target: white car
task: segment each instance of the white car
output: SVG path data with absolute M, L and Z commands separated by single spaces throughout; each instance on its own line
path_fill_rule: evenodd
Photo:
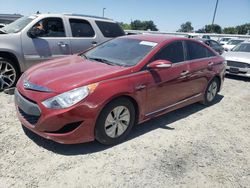
M 246 41 L 239 44 L 229 52 L 223 54 L 222 56 L 226 59 L 227 63 L 226 72 L 227 74 L 231 74 L 250 78 L 250 41 Z
M 219 39 L 218 42 L 222 45 L 224 45 L 228 43 L 229 41 L 230 40 L 235 38 L 232 37 L 223 37 Z
M 223 48 L 226 50 L 224 51 L 229 51 L 233 48 L 240 43 L 245 41 L 245 39 L 233 39 L 229 40 L 227 44 L 223 45 Z

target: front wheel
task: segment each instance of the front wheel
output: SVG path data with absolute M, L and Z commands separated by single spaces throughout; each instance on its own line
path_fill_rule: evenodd
M 2 90 L 10 88 L 14 86 L 15 86 L 16 83 L 18 79 L 19 75 L 20 75 L 18 70 L 12 61 L 9 60 L 4 58 L 0 58 L 0 91 L 4 91 Z
M 121 98 L 113 101 L 108 104 L 102 111 L 97 121 L 95 129 L 95 134 L 96 140 L 103 144 L 107 145 L 111 145 L 119 143 L 125 139 L 129 133 L 135 122 L 135 109 L 133 103 L 129 100 L 125 98 Z
M 217 78 L 215 78 L 211 81 L 210 82 L 207 87 L 204 98 L 204 102 L 202 102 L 206 105 L 209 105 L 213 103 L 216 96 L 219 90 L 219 83 Z

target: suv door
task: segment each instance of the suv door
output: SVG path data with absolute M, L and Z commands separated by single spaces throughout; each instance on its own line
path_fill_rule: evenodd
M 71 30 L 71 32 L 72 36 L 70 40 L 72 47 L 72 53 L 78 53 L 88 49 L 89 48 L 99 43 L 99 39 L 92 26 L 89 22 L 83 19 L 69 18 L 69 23 Z
M 27 69 L 29 67 L 36 63 L 54 58 L 60 57 L 71 54 L 70 43 L 69 39 L 66 36 L 66 34 L 63 19 L 60 17 L 49 17 L 51 18 L 46 18 L 42 19 L 35 24 L 33 26 L 31 29 L 35 27 L 42 27 L 43 32 L 42 32 L 35 38 L 31 38 L 31 36 L 28 36 L 27 32 L 23 32 L 22 35 L 22 48 Z
M 151 80 L 147 87 L 147 109 L 146 116 L 165 109 L 176 104 L 181 101 L 191 96 L 190 88 L 194 87 L 190 83 L 188 78 L 189 72 L 189 67 L 188 62 L 185 62 L 184 55 L 184 49 L 182 41 L 178 41 L 167 45 L 162 50 L 157 53 L 151 61 L 152 62 L 156 60 L 167 60 L 173 62 L 172 67 L 166 68 L 148 70 L 151 75 Z

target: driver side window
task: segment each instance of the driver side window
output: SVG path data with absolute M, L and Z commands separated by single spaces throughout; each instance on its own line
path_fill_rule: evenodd
M 37 30 L 39 34 L 38 33 L 38 37 L 65 37 L 65 31 L 62 19 L 60 18 L 46 18 L 42 20 L 41 20 L 34 25 L 33 28 Z

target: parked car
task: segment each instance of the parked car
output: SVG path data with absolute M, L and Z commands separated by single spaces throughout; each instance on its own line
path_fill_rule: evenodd
M 224 51 L 229 51 L 233 48 L 238 44 L 245 41 L 245 39 L 233 39 L 229 40 L 227 44 L 223 45 L 223 48 L 226 50 Z
M 250 42 L 248 41 L 247 41 L 239 44 L 230 51 L 231 52 L 225 53 L 223 55 L 227 61 L 227 65 L 226 72 L 227 74 L 231 74 L 246 77 L 250 77 Z
M 217 42 L 213 40 L 209 39 L 197 39 L 200 41 L 204 43 L 214 49 L 217 53 L 221 55 L 224 51 L 224 48 Z
M 91 141 L 95 139 L 104 144 L 116 144 L 125 139 L 134 124 L 143 122 L 165 113 L 190 104 L 201 101 L 205 104 L 211 104 L 222 87 L 225 71 L 225 60 L 209 47 L 195 40 L 184 38 L 169 37 L 162 35 L 130 35 L 111 40 L 96 47 L 82 54 L 54 60 L 34 66 L 24 73 L 18 82 L 15 94 L 15 100 L 18 117 L 23 125 L 40 136 L 62 143 L 77 143 Z
M 222 37 L 217 41 L 222 45 L 224 45 L 228 43 L 229 41 L 230 40 L 236 38 L 234 37 Z
M 43 61 L 76 53 L 83 51 L 95 45 L 111 39 L 115 37 L 124 35 L 124 32 L 118 24 L 112 20 L 104 18 L 71 14 L 36 14 L 31 16 L 23 17 L 4 27 L 0 31 L 0 60 L 2 68 L 0 70 L 1 79 L 2 81 L 0 89 L 1 90 L 14 86 L 21 73 L 33 65 Z

